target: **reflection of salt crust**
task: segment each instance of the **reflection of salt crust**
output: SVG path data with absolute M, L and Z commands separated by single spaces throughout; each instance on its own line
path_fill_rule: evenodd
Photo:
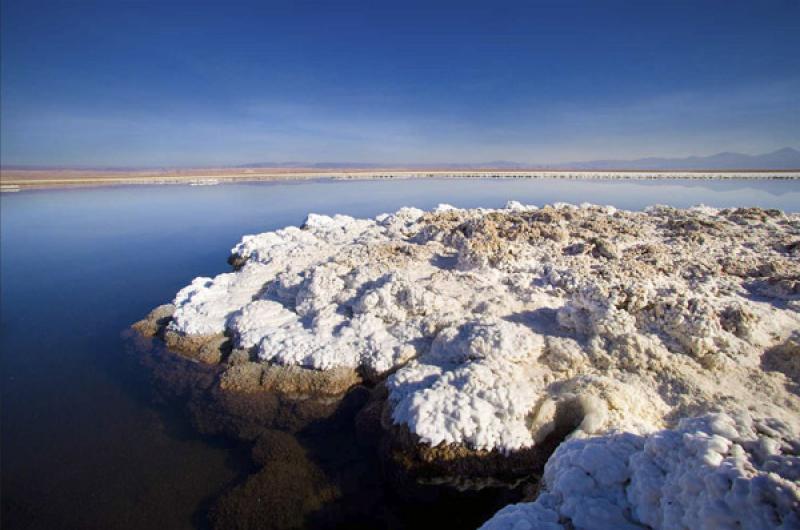
M 324 370 L 339 367 L 355 368 L 374 379 L 386 375 L 393 421 L 406 425 L 425 444 L 449 443 L 507 452 L 535 445 L 566 421 L 581 435 L 600 434 L 616 428 L 640 435 L 674 425 L 675 419 L 719 409 L 779 417 L 794 427 L 800 414 L 800 399 L 788 389 L 797 379 L 788 361 L 771 371 L 762 370 L 764 352 L 785 343 L 793 330 L 800 329 L 800 216 L 755 209 L 721 211 L 704 207 L 683 210 L 656 206 L 644 212 L 618 211 L 611 207 L 557 205 L 540 208 L 511 203 L 504 210 L 462 210 L 444 206 L 430 213 L 411 208 L 365 220 L 311 215 L 305 225 L 245 237 L 232 251 L 241 270 L 211 278 L 198 278 L 175 295 L 176 310 L 168 331 L 184 335 L 230 335 L 236 348 L 251 349 L 262 361 Z

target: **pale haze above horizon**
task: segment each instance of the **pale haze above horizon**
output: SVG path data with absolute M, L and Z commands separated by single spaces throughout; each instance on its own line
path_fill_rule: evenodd
M 153 2 L 0 0 L 2 75 L 0 158 L 3 165 L 80 166 L 201 166 L 294 161 L 384 163 L 484 163 L 488 161 L 553 164 L 591 160 L 628 160 L 647 157 L 679 158 L 729 152 L 757 155 L 800 144 L 800 2 L 788 0 L 761 2 L 334 2 Z

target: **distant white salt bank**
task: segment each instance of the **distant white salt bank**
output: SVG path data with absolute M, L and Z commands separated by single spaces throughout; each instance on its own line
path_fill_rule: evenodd
M 189 182 L 189 186 L 214 186 L 220 184 L 220 180 L 215 178 L 209 178 L 205 179 L 196 179 Z
M 726 171 L 704 170 L 693 171 L 651 170 L 539 170 L 443 170 L 420 171 L 402 170 L 388 171 L 368 171 L 344 173 L 325 173 L 335 179 L 414 179 L 437 178 L 466 178 L 531 179 L 601 180 L 734 180 L 738 179 L 751 180 L 800 180 L 800 171 Z
M 4 192 L 8 193 L 15 192 L 19 192 L 21 188 L 17 185 L 0 185 L 0 192 Z
M 653 207 L 639 213 L 601 206 L 558 204 L 539 208 L 513 202 L 503 209 L 458 209 L 444 204 L 430 213 L 410 207 L 369 219 L 311 214 L 304 225 L 245 237 L 231 251 L 237 271 L 198 279 L 177 293 L 167 333 L 190 340 L 229 336 L 236 351 L 248 352 L 263 365 L 296 366 L 315 371 L 349 370 L 386 386 L 388 417 L 426 447 L 452 447 L 510 455 L 535 448 L 555 432 L 570 433 L 547 464 L 542 496 L 534 503 L 505 508 L 486 528 L 765 528 L 797 528 L 800 499 L 800 216 L 775 210 Z
M 793 170 L 753 171 L 698 171 L 592 170 L 578 171 L 556 170 L 452 170 L 442 169 L 422 170 L 400 169 L 347 171 L 327 169 L 288 171 L 284 170 L 226 169 L 207 174 L 188 174 L 184 171 L 112 173 L 106 174 L 90 171 L 84 174 L 66 170 L 50 172 L 43 178 L 23 172 L 15 175 L 13 171 L 3 177 L 4 185 L 18 186 L 23 190 L 28 189 L 87 185 L 98 186 L 123 185 L 166 185 L 185 184 L 201 186 L 240 182 L 265 182 L 310 181 L 323 179 L 340 180 L 354 180 L 459 179 L 470 180 L 487 179 L 568 180 L 663 180 L 754 180 L 759 181 L 800 179 L 800 172 Z

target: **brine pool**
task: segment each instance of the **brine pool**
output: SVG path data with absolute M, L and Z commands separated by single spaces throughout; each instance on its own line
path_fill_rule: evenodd
M 110 528 L 205 528 L 215 499 L 254 471 L 247 447 L 228 439 L 201 436 L 193 429 L 182 406 L 159 398 L 122 335 L 125 329 L 197 276 L 210 276 L 228 270 L 227 252 L 244 235 L 302 223 L 309 212 L 370 216 L 408 206 L 429 209 L 442 202 L 461 207 L 500 207 L 509 200 L 538 205 L 555 202 L 608 204 L 634 210 L 656 203 L 684 207 L 702 203 L 718 207 L 755 206 L 800 211 L 800 180 L 590 180 L 464 179 L 444 180 L 309 181 L 297 183 L 243 183 L 196 187 L 179 185 L 115 187 L 25 191 L 0 196 L 0 360 L 2 372 L 2 527 L 7 529 Z M 439 504 L 413 512 L 381 491 L 380 472 L 354 447 L 325 449 L 325 443 L 347 445 L 350 435 L 344 431 L 339 438 L 301 439 L 311 463 L 324 470 L 360 469 L 364 476 L 342 485 L 338 476 L 329 477 L 334 487 L 342 486 L 337 508 L 300 518 L 309 527 L 400 527 L 445 521 L 448 528 L 476 526 L 506 500 L 462 506 Z M 276 490 L 285 487 L 276 476 Z M 276 508 L 275 526 L 282 524 Z

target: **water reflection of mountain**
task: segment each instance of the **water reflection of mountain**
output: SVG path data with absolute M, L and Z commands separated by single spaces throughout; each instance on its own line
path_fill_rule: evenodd
M 762 179 L 764 180 L 732 178 L 728 179 L 671 179 L 667 182 L 655 180 L 643 180 L 636 183 L 647 186 L 663 186 L 667 184 L 676 184 L 686 188 L 702 189 L 712 192 L 734 192 L 746 190 L 752 190 L 775 196 L 782 196 L 791 193 L 800 193 L 800 181 L 787 179 Z

